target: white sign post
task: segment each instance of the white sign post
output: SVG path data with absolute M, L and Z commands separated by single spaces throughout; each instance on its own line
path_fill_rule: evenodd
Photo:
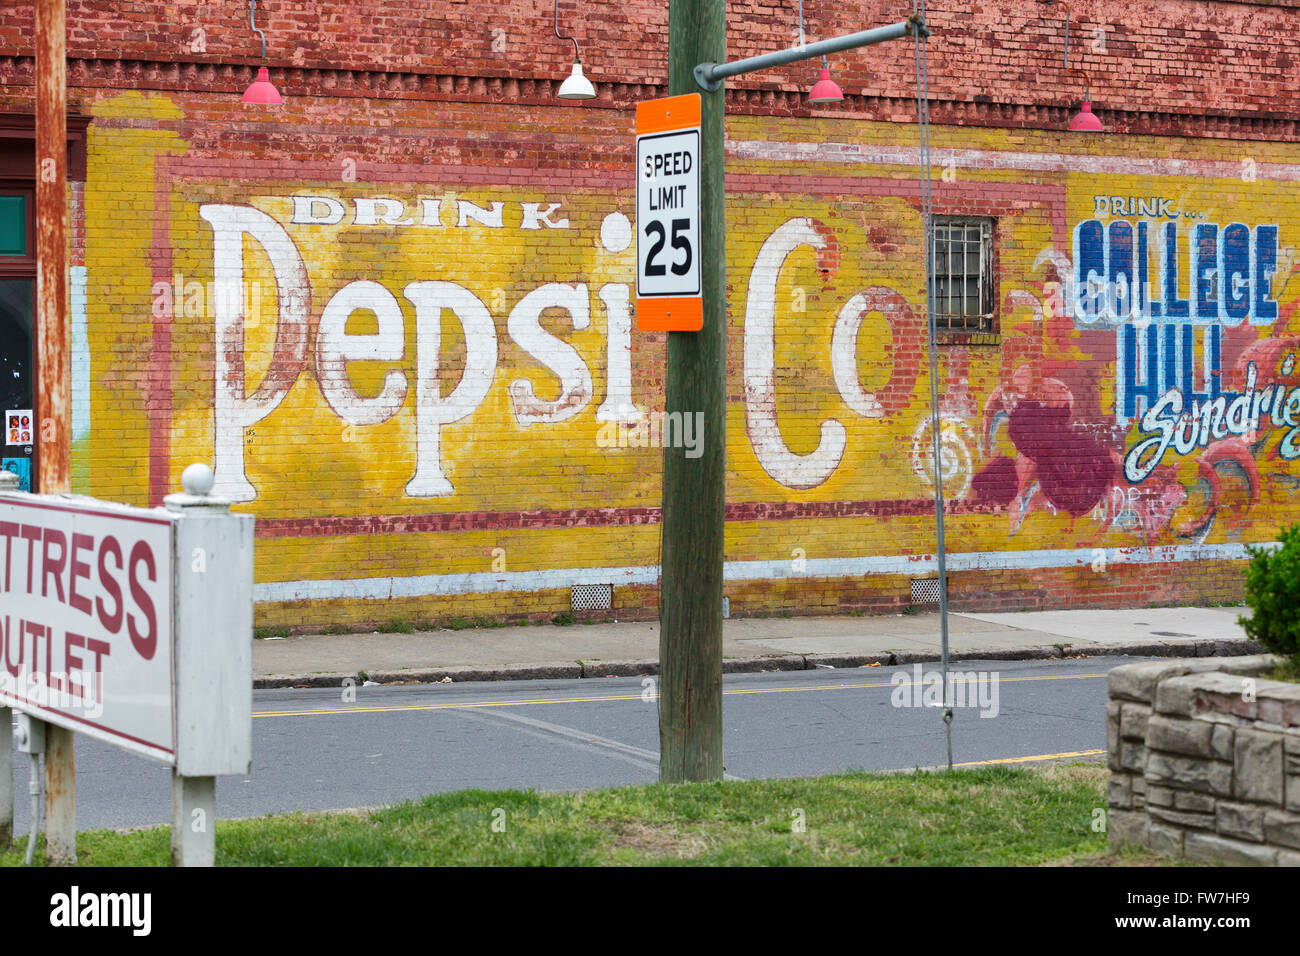
M 165 509 L 139 509 L 71 495 L 35 495 L 0 491 L 0 705 L 174 767 L 172 853 L 176 865 L 212 865 L 214 848 L 214 777 L 219 774 L 246 774 L 251 765 L 252 516 L 229 514 L 229 502 L 208 497 L 213 473 L 203 464 L 188 468 L 182 478 L 186 493 L 167 496 Z

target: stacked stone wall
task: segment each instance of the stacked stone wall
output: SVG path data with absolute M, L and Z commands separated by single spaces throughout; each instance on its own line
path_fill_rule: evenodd
M 1232 864 L 1300 866 L 1300 685 L 1263 678 L 1274 668 L 1277 658 L 1262 655 L 1222 659 L 1200 659 L 1125 665 L 1110 672 L 1108 715 L 1108 830 L 1111 845 L 1140 844 L 1169 855 L 1194 861 Z

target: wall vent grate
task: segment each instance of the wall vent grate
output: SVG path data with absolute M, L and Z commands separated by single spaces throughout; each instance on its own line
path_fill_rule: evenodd
M 937 578 L 916 579 L 911 580 L 911 598 L 913 604 L 938 604 L 940 599 L 939 579 Z
M 571 586 L 571 609 L 575 611 L 598 610 L 606 610 L 612 608 L 612 584 L 580 584 Z

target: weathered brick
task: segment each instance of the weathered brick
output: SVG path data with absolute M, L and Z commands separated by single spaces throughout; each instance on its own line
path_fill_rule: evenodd
M 1215 725 L 1205 721 L 1156 715 L 1148 722 L 1146 743 L 1148 747 L 1155 750 L 1213 759 L 1215 755 L 1212 741 Z
M 1154 704 L 1157 686 L 1163 680 L 1195 672 L 1213 670 L 1216 665 L 1212 660 L 1180 659 L 1173 661 L 1161 661 L 1122 665 L 1108 672 L 1108 693 L 1110 698 L 1137 702 L 1149 705 Z
M 1186 859 L 1198 862 L 1224 864 L 1238 866 L 1273 866 L 1277 864 L 1278 851 L 1273 848 L 1244 842 L 1210 833 L 1187 832 L 1184 839 L 1184 855 Z
M 1112 700 L 1107 702 L 1107 719 L 1106 723 L 1107 737 L 1107 764 L 1112 773 L 1119 772 L 1123 770 L 1120 760 L 1120 733 L 1122 705 L 1119 701 Z
M 1155 709 L 1158 713 L 1180 716 L 1202 716 L 1209 718 L 1226 716 L 1225 710 L 1234 715 L 1253 718 L 1256 708 L 1252 701 L 1248 707 L 1242 700 L 1245 677 L 1219 672 L 1214 658 L 1208 660 L 1215 665 L 1209 673 L 1195 673 L 1162 681 L 1156 694 Z
M 1137 774 L 1142 774 L 1146 767 L 1148 752 L 1144 745 L 1135 741 L 1121 740 L 1119 764 L 1126 771 Z
M 1120 810 L 1111 810 L 1107 815 L 1108 846 L 1115 848 L 1128 844 L 1147 845 L 1149 820 L 1148 813 Z
M 1234 727 L 1215 722 L 1211 742 L 1211 751 L 1214 759 L 1229 761 L 1233 759 L 1234 747 Z
M 1260 706 L 1260 719 L 1276 726 L 1292 726 L 1300 722 L 1300 711 L 1300 684 L 1269 680 L 1260 681 L 1257 693 Z
M 1125 703 L 1122 708 L 1120 722 L 1120 734 L 1122 738 L 1131 740 L 1142 741 L 1146 738 L 1147 722 L 1151 715 L 1151 708 L 1145 705 L 1133 703 Z
M 1215 809 L 1215 828 L 1220 834 L 1234 838 L 1257 842 L 1262 842 L 1264 838 L 1263 808 L 1255 805 L 1231 803 L 1226 801 L 1219 801 Z
M 1178 826 L 1168 825 L 1152 821 L 1149 825 L 1148 832 L 1148 845 L 1154 850 L 1177 858 L 1183 856 L 1185 830 Z
M 1107 795 L 1108 806 L 1113 809 L 1129 809 L 1132 805 L 1132 793 L 1130 785 L 1130 776 L 1126 774 L 1111 774 L 1108 782 Z
M 1147 805 L 1167 807 L 1173 807 L 1174 805 L 1176 791 L 1166 787 L 1153 784 L 1148 784 L 1145 799 Z
M 1234 781 L 1234 796 L 1241 799 L 1282 806 L 1284 796 L 1284 782 L 1282 737 L 1280 733 L 1238 727 L 1235 734 Z
M 1149 112 L 1152 134 L 1280 137 L 1284 128 L 1276 118 L 1300 114 L 1300 97 L 1287 82 L 1286 42 L 1260 44 L 1259 36 L 1286 38 L 1294 28 L 1290 3 L 1216 5 L 1213 20 L 1191 21 L 1186 6 L 1162 0 L 1138 11 L 1114 2 L 1090 7 L 1087 21 L 1071 23 L 1070 42 L 1090 73 L 1094 101 L 1119 101 L 1139 116 Z M 370 0 L 349 7 L 345 15 L 292 6 L 257 13 L 275 69 L 293 69 L 310 90 L 347 91 L 378 98 L 424 96 L 439 82 L 386 81 L 383 71 L 443 78 L 442 86 L 486 102 L 505 96 L 519 97 L 514 110 L 528 115 L 542 79 L 565 75 L 572 51 L 566 42 L 535 43 L 540 18 L 536 5 L 509 0 L 485 8 L 463 3 L 446 4 L 434 18 L 421 9 Z M 945 96 L 936 100 L 937 122 L 1038 126 L 1066 110 L 1052 110 L 1065 98 L 1078 99 L 1078 80 L 1061 71 L 1067 28 L 1060 10 L 1045 14 L 1027 0 L 1000 0 L 970 8 L 930 8 L 926 15 L 937 37 L 979 37 L 982 42 L 945 67 Z M 176 5 L 167 24 L 146 4 L 81 3 L 69 8 L 69 56 L 221 65 L 230 59 L 214 38 L 249 38 L 248 10 L 236 5 Z M 612 84 L 666 84 L 667 11 L 662 4 L 640 0 L 621 6 L 615 18 L 602 6 L 570 5 L 560 9 L 560 31 L 611 55 L 584 56 L 589 73 Z M 845 89 L 903 98 L 914 80 L 905 44 L 870 56 L 846 54 L 833 66 Z M 731 11 L 744 25 L 728 32 L 728 59 L 747 57 L 790 46 L 792 17 L 786 8 L 754 6 Z M 728 81 L 744 94 L 727 101 L 730 108 L 805 110 L 803 98 L 778 96 L 789 85 L 761 75 Z M 31 3 L 0 6 L 0 53 L 29 55 L 34 27 Z M 807 39 L 834 36 L 867 22 L 888 22 L 896 11 L 845 18 L 842 11 L 805 4 Z M 209 42 L 196 50 L 195 30 L 201 26 Z M 1103 188 L 1119 190 L 1123 178 L 1111 175 Z M 1198 115 L 1186 114 L 1188 101 L 1204 104 Z M 1032 25 L 1035 43 L 1023 43 L 1025 24 Z M 114 75 L 106 65 L 92 75 Z
M 1148 757 L 1145 776 L 1149 784 L 1160 784 L 1178 790 L 1189 790 L 1223 796 L 1232 796 L 1233 766 L 1223 762 L 1202 760 L 1198 758 L 1175 756 L 1153 751 Z
M 1147 806 L 1147 812 L 1153 821 L 1160 821 L 1168 824 L 1186 828 L 1213 830 L 1215 826 L 1215 814 L 1211 812 L 1194 812 L 1163 807 Z
M 1207 794 L 1188 791 L 1174 791 L 1173 807 L 1178 810 L 1190 811 L 1201 813 L 1213 813 L 1216 805 L 1215 798 Z
M 1268 842 L 1293 848 L 1300 849 L 1300 814 L 1283 810 L 1268 809 L 1263 811 L 1263 825 L 1264 837 Z

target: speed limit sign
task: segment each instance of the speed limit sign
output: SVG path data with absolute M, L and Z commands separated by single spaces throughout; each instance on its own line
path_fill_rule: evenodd
M 700 278 L 700 148 L 701 96 L 695 93 L 638 103 L 636 115 L 637 234 L 637 328 L 648 331 L 696 331 L 702 329 L 703 317 Z

